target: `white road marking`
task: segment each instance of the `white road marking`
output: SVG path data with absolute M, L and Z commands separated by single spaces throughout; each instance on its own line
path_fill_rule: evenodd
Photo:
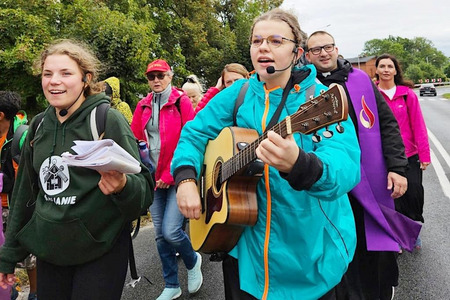
M 444 194 L 447 198 L 450 198 L 450 182 L 447 177 L 443 168 L 434 152 L 430 148 L 431 159 L 434 169 L 436 173 L 441 186 L 443 190 Z M 435 146 L 441 155 L 448 166 L 450 167 L 450 156 L 432 132 L 428 129 L 428 134 L 431 141 Z

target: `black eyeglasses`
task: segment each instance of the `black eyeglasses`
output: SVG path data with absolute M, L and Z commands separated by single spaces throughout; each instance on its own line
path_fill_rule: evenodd
M 324 51 L 328 53 L 329 53 L 333 51 L 335 47 L 335 44 L 327 44 L 327 45 L 315 47 L 309 49 L 308 51 L 310 51 L 313 55 L 317 55 L 321 53 L 322 49 L 326 50 Z
M 279 35 L 271 35 L 265 38 L 261 37 L 263 36 L 256 35 L 252 37 L 251 42 L 251 47 L 253 47 L 257 48 L 261 46 L 264 41 L 265 40 L 266 40 L 268 44 L 276 48 L 280 46 L 285 42 L 283 41 L 289 41 L 295 43 L 297 42 L 293 40 Z
M 159 80 L 163 80 L 167 74 L 163 73 L 159 73 L 155 74 L 149 73 L 148 75 L 147 73 L 147 78 L 150 82 L 151 81 L 155 80 L 156 76 Z

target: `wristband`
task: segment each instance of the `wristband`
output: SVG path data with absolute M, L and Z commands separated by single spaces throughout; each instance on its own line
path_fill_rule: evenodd
M 192 178 L 188 178 L 188 179 L 181 180 L 178 184 L 177 186 L 178 188 L 181 184 L 189 182 L 194 182 L 196 185 L 196 179 Z

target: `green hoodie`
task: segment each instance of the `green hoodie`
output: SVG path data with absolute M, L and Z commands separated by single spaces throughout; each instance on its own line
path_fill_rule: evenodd
M 94 170 L 78 167 L 69 167 L 61 161 L 61 154 L 67 151 L 74 153 L 71 149 L 74 140 L 92 140 L 89 117 L 92 109 L 101 103 L 108 102 L 108 98 L 102 93 L 87 98 L 77 110 L 62 125 L 57 119 L 54 108 L 50 107 L 45 111 L 43 120 L 35 134 L 29 131 L 23 150 L 17 178 L 13 193 L 14 204 L 10 212 L 10 222 L 6 235 L 6 242 L 0 250 L 0 273 L 13 273 L 15 264 L 31 253 L 43 260 L 56 265 L 65 266 L 82 264 L 100 257 L 110 250 L 120 233 L 128 223 L 138 217 L 142 209 L 148 207 L 153 199 L 153 182 L 147 168 L 143 167 L 140 174 L 127 174 L 127 183 L 120 194 L 112 195 L 104 195 L 98 187 L 100 174 Z M 130 129 L 118 111 L 110 109 L 107 116 L 105 138 L 112 139 L 139 160 L 139 156 L 134 136 Z M 36 119 L 32 119 L 30 128 L 34 128 Z

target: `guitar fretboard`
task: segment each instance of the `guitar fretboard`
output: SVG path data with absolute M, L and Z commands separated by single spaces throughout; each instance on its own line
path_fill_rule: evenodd
M 287 117 L 277 124 L 273 126 L 270 130 L 274 131 L 284 138 L 288 135 L 294 132 L 299 132 L 307 134 L 334 123 L 347 119 L 348 110 L 346 94 L 341 85 L 334 84 L 325 92 L 301 105 L 295 113 Z M 257 158 L 256 153 L 256 149 L 263 140 L 267 138 L 267 130 L 254 141 L 249 144 L 224 163 L 222 165 L 219 171 L 220 177 L 218 181 L 222 184 L 235 174 Z
M 225 182 L 232 176 L 242 169 L 257 158 L 256 153 L 256 149 L 259 145 L 267 136 L 267 132 L 265 132 L 255 140 L 240 151 L 230 159 L 223 163 L 221 170 L 221 183 Z M 283 121 L 273 126 L 271 130 L 276 132 L 283 137 L 287 136 L 286 120 Z

